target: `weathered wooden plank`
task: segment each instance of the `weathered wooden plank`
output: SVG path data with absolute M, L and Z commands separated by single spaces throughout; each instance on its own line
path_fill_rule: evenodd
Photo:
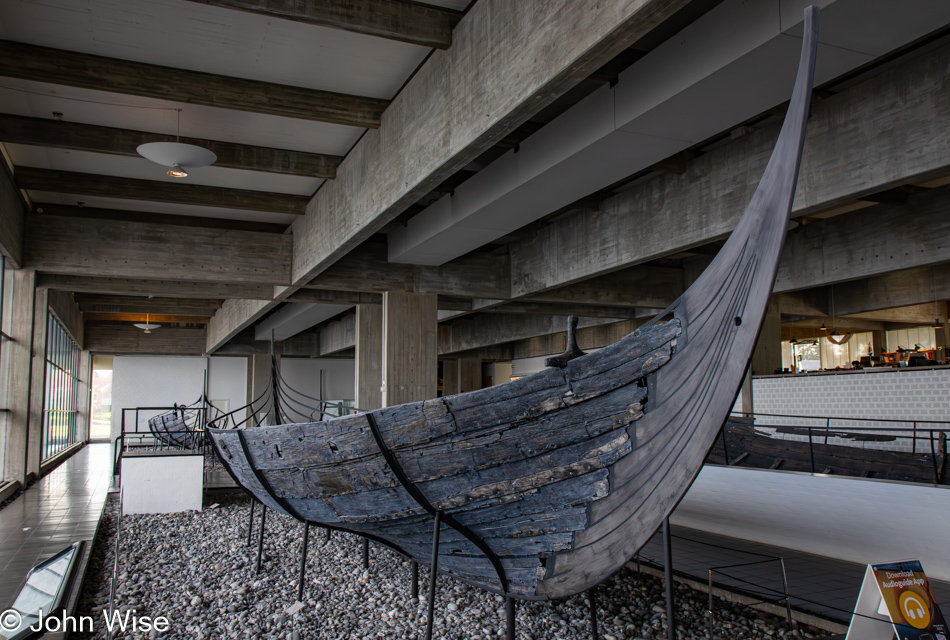
M 147 180 L 18 166 L 15 176 L 17 188 L 22 189 L 49 192 L 195 205 L 300 215 L 304 213 L 308 198 L 304 196 L 201 185 Z
M 290 238 L 276 234 L 214 229 L 193 229 L 186 233 L 175 227 L 144 222 L 135 223 L 105 220 L 87 220 L 33 214 L 27 218 L 24 265 L 46 273 L 114 278 L 166 279 L 242 284 L 282 284 L 289 278 Z
M 452 42 L 452 30 L 462 17 L 462 13 L 454 10 L 411 2 L 392 0 L 313 0 L 306 2 L 299 2 L 264 0 L 190 0 L 203 4 L 245 11 L 260 15 L 344 30 L 439 49 L 448 49 Z
M 337 93 L 135 62 L 9 41 L 0 41 L 0 75 L 4 76 L 158 99 L 360 127 L 379 128 L 381 115 L 389 102 L 385 100 Z
M 236 169 L 331 179 L 335 177 L 336 168 L 343 158 L 337 156 L 170 135 L 71 122 L 4 114 L 0 114 L 0 141 L 27 145 L 104 153 L 132 157 L 140 157 L 136 150 L 138 146 L 152 142 L 180 142 L 210 149 L 217 157 L 214 166 Z

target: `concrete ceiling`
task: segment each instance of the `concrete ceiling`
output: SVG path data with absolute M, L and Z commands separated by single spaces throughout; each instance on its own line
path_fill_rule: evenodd
M 431 51 L 431 47 L 182 0 L 6 0 L 0 4 L 0 39 L 110 58 L 349 95 L 391 100 Z M 360 127 L 76 87 L 33 79 L 0 77 L 0 113 L 51 120 L 55 111 L 65 122 L 185 137 L 341 157 L 346 155 L 367 129 Z M 190 170 L 187 179 L 167 177 L 165 168 L 139 157 L 40 145 L 5 143 L 2 148 L 13 169 L 28 167 L 134 179 L 303 196 L 311 196 L 326 180 L 320 177 L 209 166 Z M 242 222 L 251 221 L 287 225 L 297 217 L 293 214 L 167 202 L 158 197 L 147 200 L 31 189 L 24 192 L 34 210 L 50 204 L 125 211 L 134 219 L 149 221 L 152 213 Z M 279 333 L 294 333 L 349 307 L 292 305 L 281 316 Z M 427 4 L 462 11 L 470 0 L 433 0 Z
M 389 261 L 429 265 L 444 264 L 730 128 L 787 100 L 798 62 L 803 2 L 750 2 L 727 0 L 621 73 L 615 87 L 604 86 L 477 174 L 389 233 Z M 926 34 L 950 21 L 950 3 L 933 0 L 909 0 L 900 4 L 884 0 L 824 0 L 822 6 L 816 85 L 822 84 Z
M 391 99 L 427 55 L 429 48 L 386 39 L 179 0 L 55 0 L 41 3 L 15 0 L 0 3 L 0 37 L 18 42 L 145 63 L 367 97 Z M 0 78 L 0 112 L 49 119 L 55 111 L 63 114 L 63 121 L 174 135 L 178 132 L 178 108 L 182 136 L 344 156 L 366 129 L 348 126 L 126 95 L 13 78 Z M 191 171 L 185 180 L 166 177 L 164 168 L 145 159 L 9 143 L 4 147 L 14 165 L 123 177 L 311 196 L 324 181 L 320 178 L 252 172 L 212 166 Z M 289 223 L 293 215 L 245 211 L 28 191 L 32 203 L 75 204 L 79 202 L 103 208 Z M 452 9 L 460 2 L 450 0 L 440 3 Z

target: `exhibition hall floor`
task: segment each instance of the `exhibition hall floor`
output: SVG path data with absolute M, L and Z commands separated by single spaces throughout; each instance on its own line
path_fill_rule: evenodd
M 0 512 L 0 611 L 12 603 L 28 572 L 34 565 L 79 540 L 93 541 L 110 484 L 112 463 L 109 443 L 99 443 L 85 446 L 54 470 L 40 479 Z

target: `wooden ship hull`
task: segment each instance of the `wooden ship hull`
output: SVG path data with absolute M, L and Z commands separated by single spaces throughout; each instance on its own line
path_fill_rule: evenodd
M 153 417 L 148 420 L 149 430 L 153 437 L 163 445 L 175 448 L 190 449 L 196 448 L 200 442 L 200 433 L 196 432 L 193 425 L 187 424 L 185 417 L 184 410 L 177 410 Z
M 310 523 L 358 533 L 427 565 L 432 551 L 434 517 L 444 525 L 438 550 L 438 570 L 497 593 L 524 599 L 551 599 L 572 596 L 600 583 L 621 568 L 656 531 L 695 479 L 737 396 L 765 315 L 783 246 L 800 162 L 817 45 L 817 8 L 806 11 L 806 33 L 797 80 L 785 124 L 761 182 L 742 220 L 710 266 L 670 309 L 615 344 L 528 377 L 487 389 L 317 422 L 245 429 L 209 429 L 214 446 L 236 481 L 267 507 Z

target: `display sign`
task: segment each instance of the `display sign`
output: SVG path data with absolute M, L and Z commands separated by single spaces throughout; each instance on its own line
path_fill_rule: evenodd
M 890 640 L 896 633 L 898 640 L 950 640 L 947 624 L 935 600 L 926 576 L 919 561 L 907 561 L 876 565 L 869 565 L 865 577 L 846 640 Z

